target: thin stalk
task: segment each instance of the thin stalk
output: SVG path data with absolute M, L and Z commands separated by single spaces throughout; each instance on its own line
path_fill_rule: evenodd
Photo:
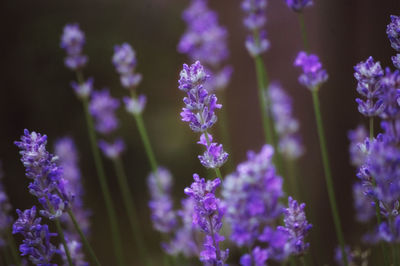
M 144 124 L 143 119 L 141 114 L 135 114 L 134 116 L 144 147 L 153 172 L 153 173 L 157 173 L 157 171 L 158 165 L 152 148 L 147 132 L 146 128 Z
M 11 251 L 12 256 L 16 264 L 16 265 L 20 266 L 21 265 L 21 261 L 17 251 L 16 244 L 14 240 L 14 238 L 11 232 L 11 230 L 7 230 L 7 241 L 9 245 L 9 247 Z
M 303 256 L 299 258 L 299 260 L 302 266 L 307 266 L 306 259 L 305 261 L 304 256 Z
M 285 163 L 287 169 L 287 173 L 288 177 L 290 190 L 291 194 L 293 194 L 296 199 L 301 198 L 300 196 L 299 185 L 298 187 L 297 177 L 296 172 L 297 174 L 296 167 L 296 161 L 292 159 L 287 159 Z
M 57 230 L 63 246 L 67 257 L 68 263 L 70 266 L 74 266 L 73 265 L 69 249 L 67 244 L 65 238 L 62 227 L 61 226 L 60 222 L 58 218 L 57 217 L 54 221 L 56 225 Z
M 114 251 L 118 261 L 118 265 L 125 265 L 125 264 L 122 252 L 121 242 L 117 220 L 115 211 L 107 183 L 103 165 L 98 146 L 97 145 L 97 140 L 95 132 L 92 118 L 89 112 L 88 103 L 88 99 L 83 99 L 83 106 L 85 114 L 90 142 L 96 168 L 100 185 L 105 202 L 112 235 L 113 245 Z
M 289 260 L 290 265 L 293 266 L 297 266 L 297 264 L 294 258 L 295 257 L 290 257 Z
M 337 207 L 334 189 L 329 161 L 323 125 L 321 114 L 319 101 L 318 94 L 318 87 L 312 91 L 312 95 L 315 115 L 316 120 L 319 139 L 322 158 L 325 178 L 329 199 L 333 218 L 335 226 L 336 233 L 340 246 L 342 254 L 342 260 L 345 266 L 349 265 L 348 264 L 347 255 L 345 251 L 345 243 L 342 230 L 339 213 Z
M 70 210 L 67 211 L 73 223 L 75 228 L 80 236 L 81 240 L 82 240 L 85 247 L 95 265 L 99 266 L 101 265 L 91 246 L 88 241 L 77 222 L 75 217 L 72 211 Z
M 218 168 L 214 168 L 216 174 L 218 178 L 222 180 L 222 175 L 219 168 L 217 167 Z M 210 140 L 208 134 L 208 133 L 206 130 L 204 133 L 207 143 L 208 147 L 210 144 Z
M 304 18 L 302 13 L 300 13 L 298 14 L 299 26 L 300 24 L 302 38 L 304 49 L 308 52 L 310 51 L 309 44 L 308 40 L 307 33 L 305 25 Z
M 374 199 L 376 215 L 377 219 L 378 227 L 381 223 L 382 219 L 380 211 L 379 203 L 378 199 Z M 383 242 L 380 243 L 380 244 L 383 256 L 385 266 L 389 265 L 389 256 L 388 251 L 387 251 Z M 372 141 L 374 137 L 374 118 L 372 117 L 370 117 L 369 122 L 369 130 L 370 140 Z M 372 179 L 373 186 L 375 187 L 376 185 L 375 179 Z
M 5 265 L 12 265 L 12 260 L 9 253 L 8 253 L 6 248 L 3 248 L 2 251 L 4 259 L 5 264 L 6 263 Z
M 130 191 L 129 186 L 125 172 L 122 163 L 121 159 L 119 158 L 113 159 L 113 162 L 118 181 L 119 186 L 122 193 L 122 196 L 130 224 L 134 239 L 141 255 L 142 259 L 146 265 L 151 265 L 151 262 L 148 256 L 147 250 L 144 244 L 144 239 L 141 232 L 136 209 L 134 203 L 132 195 Z

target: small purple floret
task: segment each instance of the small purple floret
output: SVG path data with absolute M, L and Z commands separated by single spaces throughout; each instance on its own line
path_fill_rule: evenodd
M 308 55 L 307 53 L 302 51 L 298 55 L 295 60 L 294 65 L 303 68 L 303 73 L 299 77 L 299 82 L 306 87 L 311 90 L 316 90 L 328 79 L 328 75 L 326 70 L 322 69 L 322 65 L 317 55 L 312 54 Z
M 115 114 L 116 109 L 120 106 L 120 102 L 116 99 L 111 96 L 108 89 L 104 89 L 100 91 L 93 91 L 92 96 L 90 103 L 89 108 L 91 114 L 94 118 L 96 126 L 96 130 L 101 133 L 104 134 L 110 133 L 118 127 L 118 120 Z
M 304 8 L 308 7 L 313 5 L 313 0 L 286 0 L 286 2 L 287 6 L 296 12 L 302 12 Z
M 114 48 L 114 54 L 112 60 L 117 72 L 120 74 L 120 79 L 122 86 L 128 89 L 133 89 L 141 82 L 142 78 L 141 74 L 135 73 L 135 69 L 137 64 L 137 61 L 135 52 L 132 48 L 128 43 L 124 43 L 121 45 L 116 45 Z
M 392 15 L 390 17 L 391 19 L 391 23 L 387 25 L 387 29 L 386 32 L 390 41 L 392 48 L 396 50 L 396 51 L 400 51 L 400 17 L 398 16 Z
M 227 161 L 228 157 L 228 153 L 226 153 L 223 149 L 222 144 L 217 144 L 219 143 L 212 142 L 213 139 L 211 134 L 207 134 L 208 138 L 208 143 L 204 133 L 202 134 L 198 143 L 203 145 L 207 148 L 203 155 L 199 155 L 198 157 L 203 166 L 207 168 L 218 168 L 220 167 Z
M 67 24 L 64 28 L 64 30 L 61 38 L 61 42 L 60 46 L 66 51 L 67 55 L 65 59 L 65 63 L 66 67 L 72 70 L 78 70 L 86 65 L 88 59 L 86 55 L 82 55 L 83 46 L 85 43 L 85 35 L 80 29 L 78 24 Z
M 125 149 L 125 144 L 123 140 L 124 139 L 118 138 L 112 143 L 110 143 L 103 140 L 100 140 L 98 144 L 103 153 L 107 158 L 112 159 L 117 159 Z

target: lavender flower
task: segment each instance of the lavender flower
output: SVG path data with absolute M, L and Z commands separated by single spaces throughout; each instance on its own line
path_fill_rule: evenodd
M 13 226 L 13 234 L 20 234 L 24 237 L 23 244 L 20 245 L 21 256 L 28 256 L 32 263 L 36 265 L 57 265 L 50 263 L 55 253 L 59 253 L 55 246 L 50 243 L 50 238 L 58 235 L 54 233 L 50 233 L 47 225 L 41 225 L 41 217 L 36 218 L 36 207 L 34 206 L 30 209 L 28 209 L 23 212 L 17 209 L 18 218 Z
M 357 86 L 357 90 L 359 94 L 367 99 L 365 101 L 361 99 L 357 98 L 356 101 L 358 104 L 358 109 L 360 113 L 366 116 L 370 117 L 378 115 L 383 112 L 384 106 L 381 98 L 382 92 L 381 87 L 376 84 L 383 75 L 383 71 L 381 67 L 380 62 L 374 62 L 374 58 L 370 57 L 364 62 L 361 62 L 354 67 L 355 72 L 354 75 L 358 82 Z
M 66 67 L 72 70 L 77 70 L 85 66 L 88 60 L 87 56 L 83 55 L 82 54 L 83 45 L 85 44 L 85 35 L 80 29 L 78 24 L 68 24 L 64 27 L 64 31 L 61 38 L 61 42 L 60 46 L 66 51 L 67 55 L 65 59 L 65 63 Z
M 217 97 L 213 94 L 209 94 L 206 89 L 203 88 L 204 83 L 208 77 L 203 67 L 199 61 L 197 61 L 189 67 L 188 65 L 184 64 L 183 69 L 180 73 L 179 89 L 187 93 L 187 96 L 183 100 L 186 106 L 183 108 L 181 113 L 182 121 L 188 122 L 191 129 L 196 132 L 203 132 L 212 127 L 217 120 L 217 116 L 215 114 L 215 109 L 219 109 L 223 106 L 217 103 Z
M 113 143 L 109 143 L 103 140 L 100 140 L 98 144 L 103 153 L 106 157 L 110 159 L 114 159 L 118 158 L 125 149 L 125 145 L 124 141 L 120 138 L 117 138 Z
M 357 128 L 348 132 L 348 138 L 350 142 L 349 148 L 350 158 L 351 164 L 356 167 L 360 167 L 365 161 L 366 157 L 366 151 L 363 147 L 364 140 L 368 137 L 368 133 L 364 125 L 359 125 Z
M 304 153 L 304 149 L 301 143 L 300 138 L 298 134 L 299 126 L 299 122 L 293 117 L 292 110 L 292 100 L 290 97 L 282 88 L 278 83 L 272 83 L 268 90 L 269 94 L 269 98 L 271 105 L 271 110 L 274 121 L 275 130 L 279 137 L 279 150 L 282 155 L 287 159 L 294 160 L 300 157 Z
M 169 243 L 163 243 L 163 247 L 166 252 L 170 255 L 175 256 L 179 254 L 183 254 L 183 256 L 188 257 L 199 256 L 200 252 L 196 241 L 199 231 L 197 227 L 193 224 L 192 219 L 194 211 L 195 201 L 191 198 L 186 198 L 181 201 L 182 208 L 176 212 L 181 221 L 181 223 L 178 228 L 176 228 L 174 232 L 173 237 Z
M 313 54 L 308 55 L 306 52 L 302 51 L 298 55 L 294 63 L 295 66 L 302 67 L 303 73 L 299 77 L 299 82 L 306 87 L 312 91 L 317 90 L 321 85 L 323 83 L 328 79 L 328 75 L 326 70 L 322 69 L 322 65 L 319 60 L 318 56 Z
M 91 113 L 95 120 L 96 126 L 96 130 L 101 133 L 104 134 L 110 133 L 118 127 L 118 121 L 115 115 L 115 110 L 119 107 L 120 103 L 119 101 L 111 96 L 109 90 L 105 89 L 101 91 L 94 91 L 92 94 L 92 98 L 90 102 L 89 109 Z
M 313 5 L 313 1 L 311 0 L 286 0 L 286 3 L 288 6 L 289 7 L 296 12 L 302 12 L 305 7 L 311 6 Z
M 76 82 L 71 82 L 71 86 L 74 90 L 79 99 L 86 99 L 90 97 L 92 90 L 93 92 L 93 82 L 94 82 L 93 78 L 88 78 L 87 81 L 83 82 L 84 83 L 79 84 Z
M 382 222 L 379 227 L 379 234 L 380 238 L 387 242 L 392 243 L 400 243 L 400 216 L 396 216 L 396 218 L 390 219 L 393 221 L 390 223 L 386 222 Z
M 396 51 L 400 51 L 400 17 L 398 16 L 392 15 L 390 16 L 391 20 L 391 23 L 387 25 L 387 29 L 386 32 L 391 43 L 392 48 L 396 50 Z
M 305 238 L 312 226 L 307 220 L 304 212 L 305 204 L 298 204 L 297 201 L 292 199 L 292 197 L 288 197 L 288 207 L 285 211 L 285 217 L 284 219 L 285 227 L 282 228 L 287 231 L 290 236 L 290 240 L 292 247 L 292 253 L 298 256 L 305 253 L 310 244 L 305 242 Z
M 141 74 L 135 73 L 135 70 L 137 63 L 135 51 L 132 48 L 128 43 L 124 43 L 121 45 L 116 45 L 114 48 L 114 54 L 112 60 L 117 72 L 120 74 L 120 79 L 122 86 L 128 89 L 134 89 L 140 82 L 142 78 Z
M 187 28 L 178 45 L 178 50 L 179 52 L 187 55 L 192 61 L 199 60 L 208 67 L 207 72 L 211 77 L 204 86 L 210 92 L 223 89 L 228 85 L 232 70 L 231 66 L 220 67 L 225 59 L 226 60 L 229 54 L 227 44 L 227 32 L 226 28 L 219 25 L 217 13 L 209 9 L 207 5 L 207 0 L 192 0 L 191 4 L 183 13 L 183 18 L 186 23 Z
M 388 120 L 394 120 L 400 117 L 399 97 L 400 85 L 400 71 L 398 70 L 392 72 L 389 68 L 385 68 L 385 75 L 382 77 L 377 85 L 382 93 L 380 97 L 384 107 L 382 112 L 380 114 L 380 118 Z
M 127 112 L 132 114 L 133 115 L 137 115 L 142 113 L 146 105 L 147 100 L 145 95 L 141 94 L 143 95 L 140 95 L 136 98 L 124 97 L 123 100 L 125 104 L 126 110 Z
M 83 201 L 83 197 L 85 192 L 83 187 L 81 174 L 78 163 L 78 153 L 73 139 L 69 137 L 64 137 L 56 141 L 54 148 L 55 155 L 59 158 L 59 164 L 63 171 L 63 176 L 66 181 L 65 189 L 72 194 L 74 199 L 71 205 L 71 208 L 78 223 L 83 232 L 88 236 L 90 229 L 90 223 L 89 218 L 91 214 L 89 210 L 85 209 Z M 62 222 L 66 225 L 68 234 L 72 235 L 74 231 L 76 235 L 75 227 L 70 218 L 64 214 L 61 218 Z
M 200 259 L 204 265 L 223 265 L 229 254 L 228 248 L 224 251 L 220 250 L 219 243 L 224 240 L 223 236 L 219 235 L 219 232 L 222 226 L 222 220 L 225 210 L 220 201 L 215 195 L 215 191 L 221 182 L 218 178 L 211 181 L 210 180 L 206 182 L 204 178 L 200 178 L 197 174 L 193 174 L 194 181 L 190 188 L 185 188 L 184 193 L 195 201 L 195 204 L 193 216 L 193 224 L 199 227 L 206 235 L 206 236 L 203 246 L 203 250 L 200 254 Z
M 354 208 L 356 212 L 356 217 L 357 221 L 364 223 L 365 223 L 371 220 L 376 214 L 374 205 L 370 198 L 366 196 L 365 190 L 361 183 L 362 182 L 356 182 L 353 186 L 353 190 Z
M 265 249 L 263 249 L 258 246 L 256 246 L 252 251 L 252 255 L 248 254 L 244 254 L 240 259 L 240 265 L 243 266 L 254 266 L 252 265 L 259 266 L 266 266 L 266 262 L 268 258 L 268 251 Z
M 0 248 L 1 248 L 6 245 L 6 241 L 4 237 L 5 237 L 7 231 L 12 222 L 12 218 L 10 214 L 11 208 L 12 208 L 5 190 L 3 186 L 3 182 L 2 180 L 4 175 L 3 172 L 2 166 L 2 162 L 0 160 Z
M 34 132 L 29 132 L 26 128 L 20 142 L 16 141 L 15 144 L 20 150 L 21 160 L 26 169 L 26 176 L 33 181 L 28 186 L 31 194 L 37 197 L 44 209 L 40 211 L 40 214 L 51 219 L 53 219 L 61 216 L 64 211 L 69 207 L 70 201 L 70 195 L 67 194 L 65 188 L 66 181 L 62 177 L 62 169 L 56 165 L 57 157 L 46 151 L 47 136 Z
M 155 229 L 163 233 L 168 233 L 172 231 L 177 225 L 176 214 L 173 210 L 173 202 L 171 196 L 171 189 L 173 180 L 170 172 L 165 168 L 160 167 L 156 173 L 151 173 L 148 177 L 147 181 L 148 187 L 150 191 L 151 199 L 149 205 L 151 212 L 151 218 Z
M 259 241 L 263 242 L 268 244 L 267 253 L 268 251 L 268 257 L 276 261 L 282 262 L 286 260 L 293 251 L 293 247 L 290 241 L 290 236 L 289 231 L 282 227 L 278 227 L 274 230 L 272 227 L 266 226 L 263 231 L 258 238 Z
M 236 172 L 227 176 L 224 181 L 222 193 L 227 209 L 226 219 L 231 226 L 232 232 L 230 237 L 235 244 L 239 246 L 252 246 L 259 236 L 263 229 L 263 226 L 272 222 L 283 213 L 283 209 L 279 201 L 283 195 L 282 186 L 282 178 L 276 175 L 275 170 L 272 164 L 273 148 L 268 145 L 264 145 L 260 153 L 248 152 L 248 160 L 242 163 L 237 166 Z
M 267 4 L 267 0 L 243 0 L 241 7 L 244 12 L 245 12 L 246 16 L 243 22 L 246 28 L 252 33 L 247 36 L 246 42 L 246 47 L 249 53 L 253 56 L 257 56 L 264 52 L 268 50 L 270 44 L 266 37 L 266 33 L 263 29 L 266 23 L 266 19 L 265 12 Z
M 222 166 L 227 160 L 228 159 L 228 155 L 223 149 L 222 144 L 220 144 L 212 142 L 213 138 L 211 134 L 207 134 L 208 140 L 207 139 L 205 135 L 206 134 L 202 134 L 198 143 L 205 146 L 206 150 L 203 155 L 199 155 L 198 157 L 203 166 L 207 168 L 218 168 Z

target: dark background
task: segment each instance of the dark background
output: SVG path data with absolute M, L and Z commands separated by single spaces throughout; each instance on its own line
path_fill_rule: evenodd
M 186 58 L 176 52 L 176 46 L 185 27 L 180 15 L 189 2 L 175 0 L 115 1 L 26 1 L 14 0 L 1 3 L 1 37 L 0 149 L 0 157 L 4 164 L 6 189 L 15 208 L 25 209 L 37 204 L 27 190 L 28 181 L 24 176 L 24 170 L 13 142 L 19 138 L 25 128 L 47 134 L 51 148 L 55 139 L 70 134 L 79 146 L 80 162 L 86 190 L 86 203 L 94 212 L 92 219 L 92 242 L 104 265 L 112 265 L 112 251 L 105 211 L 89 147 L 82 108 L 68 84 L 75 76 L 63 66 L 64 53 L 59 46 L 60 36 L 65 23 L 78 22 L 86 35 L 87 43 L 84 50 L 89 57 L 89 62 L 84 75 L 94 77 L 96 90 L 107 86 L 116 98 L 128 93 L 119 84 L 119 80 L 111 63 L 113 45 L 127 41 L 135 48 L 138 58 L 138 71 L 145 77 L 138 90 L 148 96 L 148 103 L 144 117 L 158 161 L 171 170 L 175 178 L 174 192 L 176 204 L 183 195 L 183 188 L 191 183 L 193 173 L 207 174 L 197 159 L 200 150 L 196 142 L 197 137 L 179 117 L 183 94 L 177 89 L 178 74 Z M 354 100 L 356 96 L 353 66 L 371 55 L 383 65 L 392 67 L 390 57 L 395 54 L 385 34 L 390 14 L 400 14 L 400 1 L 328 0 L 318 2 L 304 14 L 312 52 L 317 53 L 331 77 L 321 89 L 320 96 L 338 204 L 347 242 L 356 245 L 365 229 L 355 222 L 352 204 L 351 186 L 356 179 L 354 169 L 349 165 L 347 132 L 361 122 L 366 122 L 359 114 Z M 303 48 L 296 14 L 287 8 L 283 0 L 270 0 L 267 12 L 268 20 L 267 27 L 271 48 L 264 57 L 271 79 L 280 81 L 294 99 L 295 114 L 301 122 L 301 132 L 307 151 L 299 163 L 301 176 L 299 182 L 308 195 L 307 210 L 313 218 L 313 254 L 317 265 L 331 264 L 336 241 L 324 182 L 310 93 L 297 82 L 298 71 L 292 65 L 297 52 Z M 220 14 L 220 23 L 229 29 L 230 62 L 235 69 L 226 97 L 233 151 L 236 162 L 244 160 L 247 150 L 253 149 L 258 151 L 263 143 L 263 139 L 253 63 L 243 45 L 246 34 L 243 24 L 239 1 L 210 1 L 210 5 Z M 123 158 L 140 215 L 144 233 L 155 258 L 161 256 L 159 247 L 160 236 L 152 230 L 147 207 L 148 196 L 145 181 L 150 168 L 133 119 L 121 109 L 119 115 L 121 122 L 119 133 L 125 140 L 128 148 Z M 111 164 L 104 159 L 110 186 L 124 232 L 129 230 Z M 129 256 L 133 266 L 137 257 L 128 233 L 124 233 L 126 252 Z

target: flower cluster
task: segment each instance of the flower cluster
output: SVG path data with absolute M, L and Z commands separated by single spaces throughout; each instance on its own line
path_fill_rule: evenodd
M 269 98 L 271 105 L 271 111 L 274 122 L 275 130 L 279 137 L 279 151 L 286 159 L 294 160 L 300 157 L 304 153 L 304 149 L 301 143 L 300 138 L 298 134 L 299 126 L 298 120 L 293 117 L 292 111 L 292 100 L 290 97 L 282 88 L 278 83 L 272 83 L 269 87 L 268 91 L 269 93 Z
M 156 173 L 152 173 L 148 176 L 147 180 L 147 184 L 150 192 L 151 198 L 149 205 L 151 212 L 151 217 L 153 224 L 154 228 L 158 231 L 164 233 L 168 233 L 174 230 L 177 224 L 176 215 L 173 209 L 173 202 L 171 196 L 171 190 L 173 179 L 171 173 L 165 168 L 159 167 Z
M 349 148 L 350 158 L 351 164 L 356 167 L 360 167 L 365 161 L 366 154 L 366 150 L 364 149 L 365 145 L 363 145 L 367 137 L 368 139 L 368 134 L 366 129 L 364 125 L 359 125 L 356 129 L 349 131 L 348 136 L 348 138 L 350 142 Z
M 20 245 L 21 256 L 28 256 L 32 263 L 36 265 L 57 265 L 50 263 L 54 255 L 60 252 L 55 246 L 51 244 L 50 239 L 58 234 L 52 233 L 51 234 L 47 225 L 41 225 L 41 217 L 36 217 L 36 208 L 34 205 L 32 208 L 24 211 L 17 210 L 18 218 L 13 226 L 13 234 L 20 234 L 24 237 L 23 244 Z
M 243 22 L 245 26 L 250 32 L 248 36 L 245 44 L 248 51 L 252 56 L 257 56 L 263 53 L 268 50 L 270 44 L 266 36 L 266 31 L 263 29 L 266 23 L 266 17 L 265 12 L 267 5 L 267 0 L 243 0 L 241 7 L 244 12 L 245 12 L 246 16 Z
M 276 175 L 274 167 L 272 164 L 273 148 L 266 144 L 262 149 L 260 153 L 249 152 L 247 161 L 242 163 L 237 166 L 236 172 L 227 176 L 224 181 L 222 193 L 227 209 L 226 218 L 232 229 L 231 238 L 234 243 L 239 246 L 251 246 L 254 244 L 261 233 L 264 225 L 272 222 L 284 212 L 283 208 L 279 201 L 283 195 L 282 186 L 282 178 Z
M 381 114 L 384 108 L 383 102 L 381 98 L 382 92 L 381 87 L 377 83 L 384 73 L 379 62 L 374 62 L 374 58 L 370 57 L 364 62 L 361 62 L 354 67 L 355 72 L 354 75 L 358 82 L 357 86 L 357 90 L 360 95 L 366 98 L 365 101 L 361 99 L 357 98 L 356 101 L 358 104 L 358 109 L 360 113 L 364 115 L 369 117 L 376 116 Z
M 7 231 L 12 222 L 12 218 L 10 214 L 11 208 L 12 208 L 5 190 L 3 186 L 2 180 L 4 175 L 3 173 L 2 164 L 0 160 L 0 248 L 1 248 L 6 244 L 5 237 Z
M 217 13 L 209 9 L 207 5 L 207 0 L 192 0 L 191 4 L 183 13 L 183 20 L 186 22 L 187 28 L 178 45 L 178 50 L 179 52 L 187 55 L 192 61 L 199 60 L 209 68 L 205 71 L 210 74 L 211 78 L 206 82 L 205 87 L 209 92 L 216 90 L 222 90 L 228 85 L 232 71 L 232 66 L 227 66 L 221 67 L 224 60 L 226 60 L 229 54 L 227 44 L 227 32 L 226 28 L 219 25 Z
M 297 56 L 295 60 L 294 65 L 302 68 L 303 72 L 299 77 L 299 81 L 302 85 L 306 87 L 312 91 L 316 90 L 328 79 L 328 75 L 326 70 L 322 69 L 322 65 L 317 55 L 312 54 L 308 55 L 306 52 L 302 51 Z
M 85 43 L 85 35 L 80 29 L 78 24 L 67 24 L 64 28 L 64 30 L 61 38 L 61 42 L 60 46 L 66 51 L 67 55 L 65 59 L 65 66 L 72 70 L 78 70 L 86 65 L 88 59 L 86 55 L 82 55 L 83 46 Z
M 186 195 L 193 199 L 195 203 L 193 217 L 193 224 L 199 227 L 206 235 L 203 245 L 203 249 L 200 254 L 200 260 L 206 265 L 224 265 L 230 251 L 227 248 L 225 251 L 220 249 L 219 244 L 225 238 L 218 233 L 222 227 L 222 220 L 225 210 L 220 201 L 215 195 L 215 191 L 221 182 L 219 178 L 212 181 L 205 181 L 205 179 L 200 177 L 196 174 L 193 175 L 194 181 L 190 187 L 184 189 Z
M 196 132 L 202 132 L 199 143 L 206 147 L 205 153 L 198 157 L 203 165 L 208 168 L 217 168 L 221 166 L 226 162 L 228 155 L 223 149 L 222 145 L 212 142 L 212 136 L 206 131 L 214 125 L 217 120 L 215 109 L 219 109 L 223 106 L 217 103 L 217 97 L 213 94 L 209 94 L 207 90 L 203 87 L 204 83 L 208 77 L 203 67 L 199 61 L 197 61 L 190 66 L 184 64 L 183 69 L 180 73 L 179 89 L 187 93 L 187 97 L 183 99 L 185 105 L 181 113 L 182 121 L 188 122 L 191 129 Z
M 93 90 L 93 82 L 94 82 L 93 78 L 88 78 L 87 80 L 79 84 L 80 83 L 74 82 L 76 81 L 71 82 L 71 86 L 74 90 L 79 99 L 87 99 L 90 97 L 91 93 Z
M 135 51 L 132 48 L 128 43 L 124 43 L 121 45 L 116 45 L 114 48 L 114 54 L 112 60 L 116 70 L 120 75 L 120 79 L 122 86 L 130 90 L 135 88 L 140 82 L 142 78 L 141 74 L 135 73 L 135 70 L 137 63 Z
M 400 17 L 398 16 L 392 15 L 390 16 L 391 20 L 391 23 L 387 25 L 387 29 L 386 32 L 387 34 L 392 47 L 394 49 L 397 51 L 400 51 Z
M 288 7 L 289 7 L 296 12 L 302 12 L 304 8 L 308 7 L 313 5 L 313 0 L 286 0 L 286 3 Z
M 20 150 L 21 160 L 26 169 L 26 176 L 33 181 L 29 185 L 29 190 L 31 194 L 37 197 L 44 209 L 40 211 L 40 214 L 51 219 L 60 217 L 65 210 L 69 208 L 70 200 L 70 196 L 66 191 L 65 186 L 66 182 L 62 176 L 62 170 L 56 163 L 57 157 L 51 154 L 46 150 L 47 136 L 39 133 L 33 132 L 30 133 L 26 128 L 20 142 L 16 141 L 15 144 Z

